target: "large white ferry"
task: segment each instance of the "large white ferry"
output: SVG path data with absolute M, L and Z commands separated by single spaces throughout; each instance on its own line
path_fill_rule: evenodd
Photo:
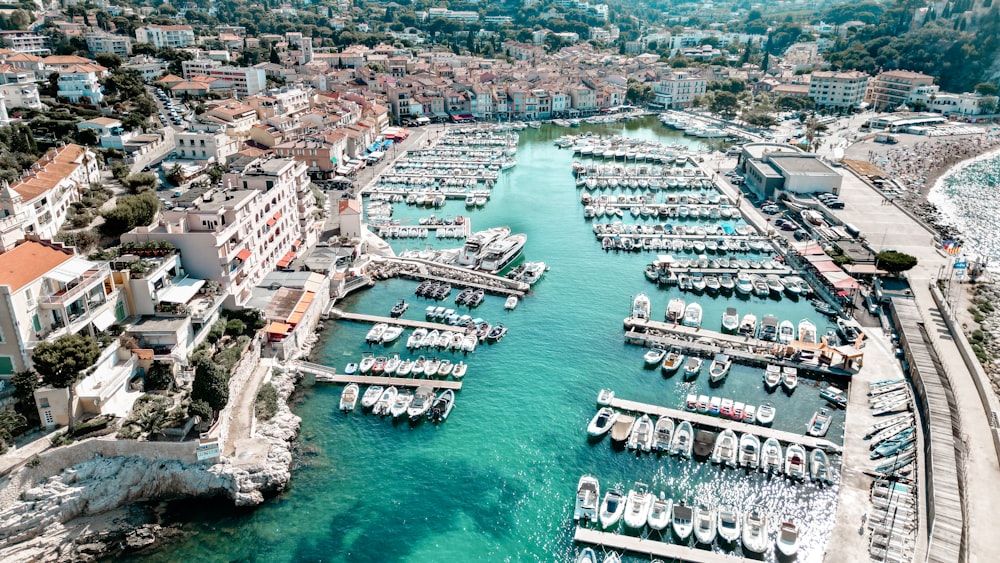
M 493 243 L 497 241 L 502 240 L 509 235 L 510 229 L 506 226 L 501 226 L 476 232 L 469 236 L 459 253 L 456 263 L 457 266 L 473 268 L 477 266 L 484 255 L 488 247 Z
M 488 246 L 479 264 L 479 269 L 488 273 L 494 274 L 502 270 L 509 265 L 519 256 L 522 251 L 527 239 L 527 234 L 515 234 L 493 243 Z

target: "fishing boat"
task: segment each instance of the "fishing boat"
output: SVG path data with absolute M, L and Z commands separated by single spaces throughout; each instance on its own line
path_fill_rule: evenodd
M 619 414 L 612 426 L 611 431 L 611 437 L 614 442 L 626 442 L 630 436 L 633 427 L 636 421 L 635 417 L 623 414 Z
M 699 357 L 693 356 L 689 356 L 685 362 L 684 367 L 684 375 L 685 379 L 691 379 L 696 378 L 703 365 L 703 360 Z
M 574 520 L 595 521 L 598 516 L 598 512 L 600 501 L 600 494 L 599 481 L 594 477 L 589 475 L 585 475 L 580 478 L 578 483 L 574 515 Z
M 398 354 L 395 354 L 387 360 L 383 369 L 384 375 L 388 376 L 396 373 L 401 362 L 400 358 Z
M 398 392 L 395 400 L 389 410 L 390 415 L 395 418 L 405 415 L 413 399 L 414 395 L 408 392 Z
M 780 525 L 776 539 L 776 544 L 778 551 L 785 557 L 790 558 L 796 555 L 799 545 L 799 528 L 794 522 L 786 521 Z
M 822 437 L 826 435 L 830 426 L 832 421 L 832 417 L 827 409 L 823 408 L 815 412 L 808 426 L 807 433 L 808 435 L 816 437 Z
M 647 369 L 651 369 L 662 363 L 667 353 L 667 349 L 655 347 L 645 353 L 644 358 L 645 365 Z
M 644 483 L 636 482 L 633 489 L 629 490 L 623 515 L 626 526 L 635 529 L 642 529 L 646 524 L 653 499 L 653 495 L 648 490 L 648 486 Z
M 469 236 L 461 249 L 455 262 L 458 266 L 471 268 L 478 265 L 487 247 L 499 240 L 503 239 L 509 235 L 510 231 L 509 227 L 503 226 L 476 232 Z
M 519 302 L 518 297 L 514 295 L 511 295 L 506 298 L 504 305 L 505 310 L 512 310 L 516 308 Z
M 665 497 L 664 493 L 660 492 L 658 498 L 655 498 L 652 502 L 647 519 L 647 524 L 651 530 L 662 531 L 669 525 L 672 511 L 672 500 Z
M 691 508 L 687 506 L 682 502 L 673 504 L 673 512 L 671 522 L 673 530 L 677 537 L 683 542 L 689 538 L 693 529 L 693 512 Z
M 493 343 L 498 342 L 503 339 L 506 334 L 508 329 L 504 325 L 503 323 L 498 323 L 494 325 L 487 336 L 487 341 Z
M 654 424 L 648 415 L 643 414 L 634 424 L 630 432 L 627 444 L 628 449 L 646 452 L 650 452 L 654 430 Z
M 373 407 L 372 412 L 374 414 L 380 416 L 388 415 L 392 406 L 397 398 L 398 392 L 395 386 L 390 386 L 384 390 Z
M 353 375 L 357 373 L 359 368 L 358 363 L 354 362 L 349 362 L 345 367 L 344 371 L 345 375 Z
M 698 542 L 704 545 L 711 545 L 715 540 L 717 533 L 717 517 L 714 511 L 704 504 L 699 504 L 694 513 L 694 534 Z
M 653 442 L 651 447 L 652 451 L 661 452 L 668 451 L 675 426 L 674 422 L 671 418 L 664 416 L 660 416 L 657 420 L 654 430 Z
M 597 556 L 593 548 L 587 547 L 582 550 L 575 560 L 575 563 L 598 563 Z
M 375 358 L 374 354 L 366 352 L 362 354 L 362 358 L 359 364 L 359 372 L 363 374 L 370 372 L 375 362 Z
M 681 321 L 683 317 L 686 305 L 684 299 L 677 297 L 679 298 L 674 298 L 669 301 L 665 313 L 665 317 L 667 321 L 676 323 Z
M 661 372 L 665 375 L 673 375 L 683 364 L 685 360 L 685 355 L 677 348 L 672 348 L 666 356 L 661 366 Z
M 793 323 L 787 319 L 780 322 L 778 329 L 778 342 L 782 344 L 788 344 L 794 340 L 795 336 L 795 329 Z
M 741 537 L 743 548 L 751 553 L 762 554 L 766 551 L 768 543 L 767 516 L 760 506 L 753 506 L 745 515 L 743 522 Z
M 765 426 L 770 425 L 773 421 L 776 413 L 776 409 L 771 402 L 765 402 L 758 407 L 756 414 L 756 419 L 758 423 Z
M 755 470 L 759 468 L 759 463 L 761 448 L 760 439 L 756 436 L 749 433 L 745 433 L 740 437 L 738 463 L 740 466 Z
M 724 541 L 730 544 L 735 543 L 740 537 L 740 515 L 737 508 L 727 505 L 722 505 L 718 510 L 718 519 L 717 524 L 718 536 Z
M 798 379 L 797 368 L 788 366 L 783 366 L 781 372 L 781 377 L 782 375 L 781 383 L 785 390 L 790 394 L 794 391 L 798 384 Z
M 693 444 L 693 438 L 694 432 L 691 423 L 685 420 L 676 425 L 673 438 L 671 440 L 669 453 L 672 455 L 678 455 L 682 457 L 690 457 L 692 452 Z
M 607 491 L 601 504 L 599 515 L 599 520 L 601 527 L 606 529 L 614 525 L 620 520 L 625 508 L 625 495 L 618 489 L 613 488 Z
M 428 413 L 429 419 L 433 422 L 442 422 L 446 420 L 454 406 L 454 391 L 449 388 L 440 394 L 431 407 Z
M 419 422 L 431 407 L 434 399 L 434 393 L 433 388 L 426 386 L 420 386 L 417 389 L 407 409 L 407 414 L 410 418 L 410 422 Z
M 804 447 L 798 444 L 792 443 L 787 447 L 785 456 L 785 474 L 790 477 L 797 480 L 804 480 L 808 474 L 806 455 Z
M 739 334 L 748 337 L 752 337 L 755 335 L 757 326 L 757 317 L 752 313 L 746 313 L 743 317 L 739 325 L 738 330 Z
M 593 437 L 597 437 L 602 436 L 610 430 L 614 424 L 618 416 L 616 412 L 609 407 L 602 407 L 595 415 L 589 424 L 587 430 L 588 434 Z
M 829 458 L 823 450 L 817 448 L 810 451 L 809 458 L 809 474 L 811 479 L 816 482 L 829 484 L 832 483 Z
M 390 309 L 390 315 L 393 317 L 398 317 L 404 314 L 408 308 L 408 304 L 405 300 L 401 299 Z
M 763 444 L 760 462 L 762 471 L 772 474 L 780 474 L 783 467 L 783 460 L 781 446 L 777 439 L 770 437 Z
M 633 299 L 632 314 L 631 313 L 632 318 L 649 319 L 650 317 L 651 306 L 649 298 L 644 293 L 640 293 Z
M 610 389 L 600 389 L 597 399 L 597 404 L 601 406 L 609 406 L 615 397 L 615 393 Z
M 732 362 L 730 358 L 727 354 L 716 354 L 710 365 L 710 383 L 716 383 L 721 382 L 727 375 L 731 367 Z
M 377 343 L 381 342 L 383 334 L 389 325 L 386 323 L 377 323 L 367 332 L 366 337 L 366 342 L 371 343 Z
M 752 293 L 754 288 L 750 275 L 743 271 L 740 271 L 737 275 L 735 286 L 735 289 L 738 294 L 746 296 Z
M 414 330 L 408 338 L 406 344 L 407 348 L 412 349 L 416 349 L 423 346 L 423 342 L 428 333 L 426 328 L 421 327 Z
M 737 465 L 738 451 L 738 440 L 734 431 L 730 429 L 725 429 L 717 436 L 711 457 L 712 462 L 718 464 L 724 464 L 734 468 Z
M 722 316 L 722 320 L 721 324 L 724 333 L 730 334 L 736 332 L 739 326 L 739 318 L 736 309 L 728 306 Z
M 683 325 L 691 327 L 700 327 L 702 319 L 702 307 L 697 302 L 692 302 L 686 306 L 683 319 Z
M 359 386 L 355 383 L 350 383 L 343 389 L 340 400 L 340 411 L 345 412 L 350 412 L 354 410 L 359 398 Z
M 385 389 L 381 386 L 374 385 L 367 388 L 361 400 L 362 408 L 372 408 L 380 398 L 384 390 Z
M 764 374 L 764 382 L 766 390 L 770 392 L 775 390 L 782 382 L 782 376 L 781 367 L 775 364 L 767 364 Z
M 803 342 L 810 343 L 817 343 L 817 337 L 816 326 L 808 319 L 803 319 L 799 322 L 798 329 L 798 339 Z
M 507 237 L 491 244 L 487 247 L 478 265 L 478 269 L 487 273 L 494 274 L 502 270 L 509 265 L 521 254 L 527 239 L 527 235 L 522 233 L 507 236 Z

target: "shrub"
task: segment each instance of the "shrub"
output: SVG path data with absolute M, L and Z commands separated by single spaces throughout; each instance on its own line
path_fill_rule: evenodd
M 242 320 L 236 319 L 232 319 L 227 322 L 225 326 L 225 334 L 232 336 L 238 336 L 242 334 L 245 330 L 245 324 Z
M 155 361 L 146 372 L 145 381 L 145 388 L 147 391 L 160 390 L 167 390 L 171 388 L 174 382 L 173 373 L 171 364 L 165 362 Z
M 199 416 L 203 422 L 209 422 L 213 420 L 214 414 L 212 407 L 205 400 L 197 400 L 192 402 L 188 408 L 188 413 L 192 416 Z
M 101 415 L 88 420 L 74 426 L 71 433 L 73 437 L 79 437 L 97 431 L 106 429 L 112 421 L 114 417 L 107 415 Z
M 132 439 L 137 439 L 140 435 L 140 431 L 138 427 L 132 424 L 123 425 L 116 435 L 116 438 L 121 440 Z
M 269 382 L 261 386 L 257 394 L 255 404 L 257 415 L 261 420 L 270 420 L 276 414 L 278 409 L 277 400 L 277 391 L 272 384 Z

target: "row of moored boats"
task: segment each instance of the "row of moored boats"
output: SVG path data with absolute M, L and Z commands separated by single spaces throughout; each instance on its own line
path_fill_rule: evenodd
M 450 376 L 456 379 L 461 379 L 465 376 L 468 366 L 464 361 L 454 362 L 448 358 L 426 357 L 422 355 L 414 359 L 408 358 L 401 358 L 398 353 L 391 356 L 376 356 L 371 353 L 364 353 L 359 363 L 352 362 L 347 364 L 344 373 L 348 375 L 359 374 L 363 375 L 409 377 L 433 377 L 444 378 Z
M 412 393 L 406 389 L 400 390 L 393 386 L 385 387 L 378 385 L 369 386 L 362 395 L 358 383 L 349 383 L 342 391 L 339 408 L 343 412 L 352 412 L 360 401 L 362 408 L 378 416 L 390 416 L 394 418 L 407 417 L 413 424 L 425 418 L 433 422 L 442 422 L 447 419 L 454 405 L 455 395 L 453 390 L 447 389 L 435 396 L 433 388 L 429 386 L 420 386 Z

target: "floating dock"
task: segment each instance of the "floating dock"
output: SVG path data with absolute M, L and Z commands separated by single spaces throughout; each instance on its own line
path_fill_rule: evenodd
M 703 563 L 726 563 L 743 562 L 748 560 L 733 554 L 718 553 L 707 550 L 702 550 L 647 538 L 643 538 L 599 531 L 587 528 L 577 527 L 574 536 L 574 541 L 612 549 L 653 556 L 667 560 Z
M 437 389 L 451 389 L 457 391 L 462 389 L 462 381 L 427 379 L 390 377 L 355 374 L 350 375 L 344 374 L 337 374 L 333 368 L 301 361 L 296 363 L 296 369 L 315 374 L 317 382 L 341 384 L 356 383 L 360 385 L 373 385 L 403 387 L 416 387 L 425 386 Z
M 329 315 L 333 318 L 373 324 L 383 323 L 411 328 L 424 328 L 428 330 L 451 331 L 465 332 L 466 328 L 445 324 L 423 321 L 399 318 L 379 316 L 348 312 L 335 307 L 330 309 Z

